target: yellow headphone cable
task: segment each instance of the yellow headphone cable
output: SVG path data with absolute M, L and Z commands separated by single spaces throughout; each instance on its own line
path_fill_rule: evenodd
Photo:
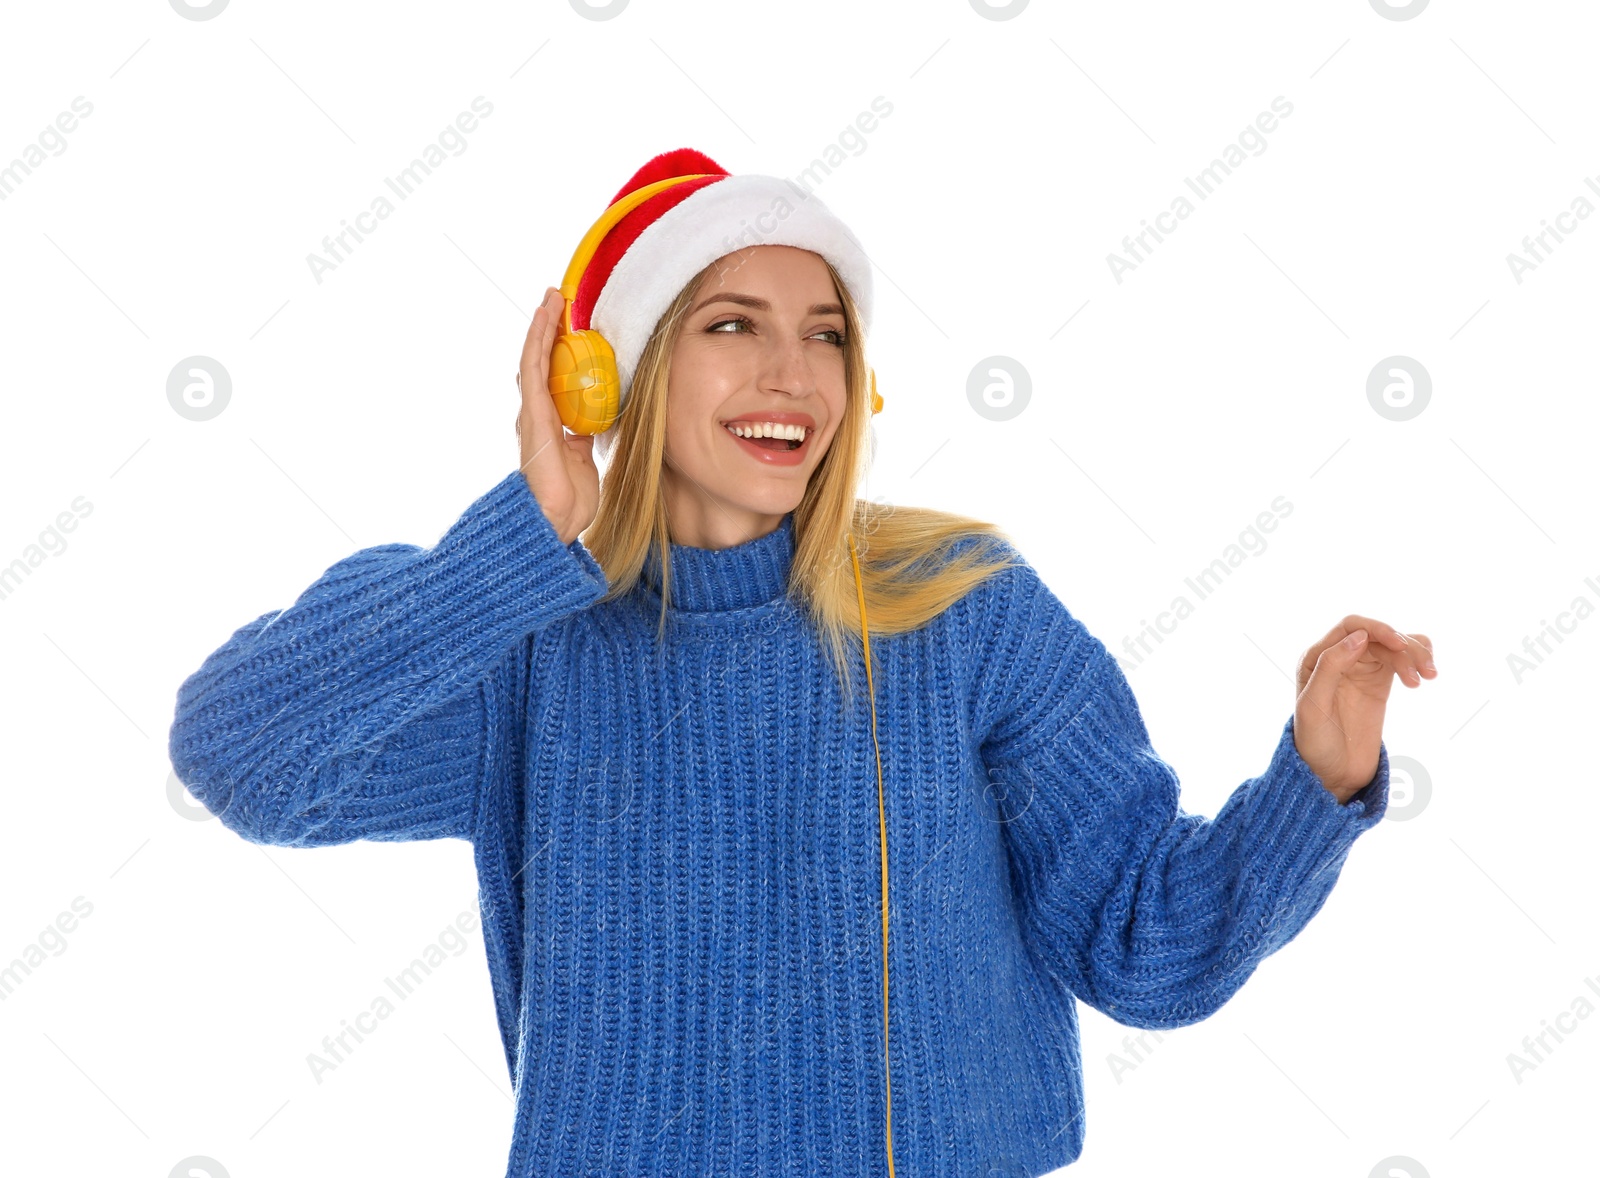
M 892 1130 L 892 1107 L 889 1058 L 889 907 L 888 900 L 889 882 L 881 755 L 878 744 L 875 702 L 864 592 L 854 537 L 851 533 L 847 538 L 851 552 L 862 624 L 862 644 L 872 721 L 872 733 L 878 781 L 879 844 L 881 865 L 880 884 L 882 923 L 885 1091 L 886 1099 L 886 1144 L 889 1178 L 895 1178 Z

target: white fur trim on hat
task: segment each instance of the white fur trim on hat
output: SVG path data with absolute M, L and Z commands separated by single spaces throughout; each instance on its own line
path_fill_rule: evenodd
M 614 349 L 621 386 L 621 406 L 626 407 L 636 366 L 658 320 L 683 287 L 708 264 L 726 255 L 756 245 L 789 245 L 818 253 L 836 268 L 857 305 L 863 338 L 870 327 L 872 294 L 871 264 L 854 235 L 820 200 L 787 180 L 763 175 L 735 175 L 700 188 L 660 216 L 642 232 L 618 261 L 591 311 L 590 326 L 601 333 Z

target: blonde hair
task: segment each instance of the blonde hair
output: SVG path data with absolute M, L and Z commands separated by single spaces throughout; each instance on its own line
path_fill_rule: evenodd
M 794 550 L 788 594 L 809 615 L 837 671 L 846 700 L 853 696 L 848 649 L 859 648 L 861 624 L 856 582 L 847 536 L 854 535 L 871 637 L 917 630 L 994 574 L 1023 562 L 998 524 L 922 507 L 883 504 L 856 497 L 870 459 L 870 388 L 857 309 L 837 271 L 825 260 L 845 315 L 846 407 L 841 423 L 793 515 Z M 627 407 L 611 429 L 596 518 L 581 536 L 609 580 L 605 602 L 632 592 L 649 563 L 660 568 L 662 606 L 660 634 L 664 636 L 671 591 L 670 540 L 660 473 L 666 433 L 670 358 L 698 284 L 718 263 L 714 262 L 687 284 L 660 318 L 636 366 Z

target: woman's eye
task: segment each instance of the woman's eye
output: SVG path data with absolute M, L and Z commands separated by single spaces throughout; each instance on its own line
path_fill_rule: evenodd
M 730 331 L 722 331 L 726 328 L 753 329 L 753 323 L 744 317 L 735 317 L 717 322 L 708 326 L 705 331 L 726 334 L 741 334 L 744 330 Z M 815 334 L 822 335 L 830 335 L 834 337 L 830 342 L 835 346 L 842 348 L 846 339 L 843 331 L 836 329 L 826 329 Z

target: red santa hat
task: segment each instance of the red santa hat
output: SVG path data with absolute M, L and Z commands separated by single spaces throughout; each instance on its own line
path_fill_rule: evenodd
M 647 185 L 670 177 L 704 175 L 663 189 L 627 213 L 605 234 L 579 280 L 571 311 L 572 330 L 597 329 L 613 347 L 621 384 L 620 406 L 626 408 L 637 363 L 657 322 L 681 289 L 713 260 L 754 245 L 788 245 L 818 253 L 836 268 L 858 309 L 864 344 L 872 313 L 871 263 L 853 233 L 814 195 L 790 180 L 764 175 L 732 175 L 702 152 L 684 147 L 654 156 L 612 197 L 610 204 Z M 614 430 L 607 430 L 597 441 L 606 450 Z

